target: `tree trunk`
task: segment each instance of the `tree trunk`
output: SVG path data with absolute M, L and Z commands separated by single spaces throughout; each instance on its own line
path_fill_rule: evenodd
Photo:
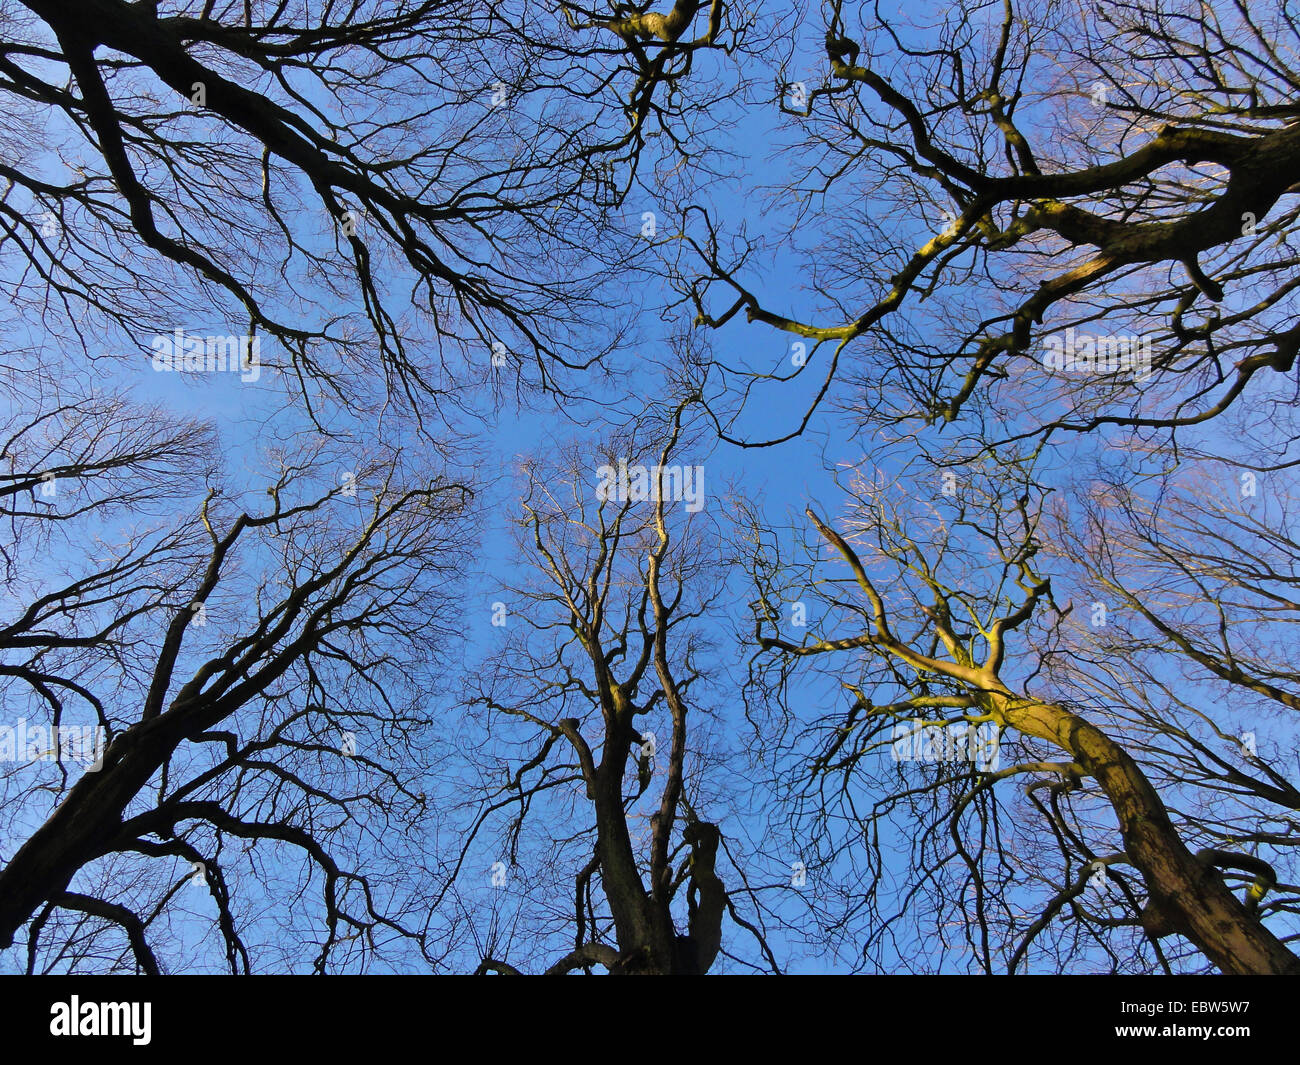
M 1163 802 L 1136 762 L 1113 740 L 1079 716 L 1060 706 L 1016 698 L 1004 688 L 992 696 L 992 702 L 1007 724 L 1024 733 L 1055 742 L 1096 779 L 1117 814 L 1127 854 L 1143 876 L 1155 911 L 1196 945 L 1226 974 L 1300 974 L 1300 960 L 1257 920 L 1250 915 L 1214 869 L 1201 863 L 1186 847 L 1169 818 Z

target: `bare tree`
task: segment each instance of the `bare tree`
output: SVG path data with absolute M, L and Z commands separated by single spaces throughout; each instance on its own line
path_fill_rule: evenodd
M 0 73 L 8 162 L 0 163 L 0 244 L 29 263 L 30 274 L 10 289 L 17 305 L 43 320 L 62 306 L 84 344 L 97 355 L 88 308 L 135 341 L 173 327 L 178 312 L 240 318 L 283 346 L 281 367 L 323 402 L 364 391 L 377 355 L 386 391 L 413 400 L 424 413 L 465 379 L 464 356 L 479 378 L 532 364 L 544 384 L 562 367 L 590 367 L 619 338 L 621 327 L 608 283 L 616 263 L 624 280 L 647 244 L 620 214 L 646 154 L 657 185 L 681 158 L 701 164 L 710 148 L 693 144 L 710 106 L 724 91 L 703 78 L 690 94 L 687 75 L 697 49 L 736 47 L 745 25 L 727 25 L 717 3 L 693 44 L 681 37 L 702 5 L 680 5 L 664 41 L 627 28 L 604 44 L 563 5 L 459 4 L 430 0 L 334 5 L 96 1 L 89 5 L 7 0 L 0 8 Z
M 223 963 L 231 972 L 251 970 L 266 938 L 271 966 L 293 965 L 304 940 L 316 942 L 312 965 L 322 970 L 338 952 L 375 953 L 396 937 L 424 947 L 430 914 L 409 887 L 427 859 L 405 852 L 386 826 L 423 820 L 421 750 L 429 721 L 422 702 L 437 686 L 430 672 L 440 626 L 437 605 L 461 563 L 457 545 L 468 490 L 397 455 L 379 456 L 344 485 L 331 484 L 328 448 L 281 456 L 267 487 L 238 494 L 220 486 L 210 429 L 119 400 L 52 394 L 12 421 L 4 445 L 11 467 L 3 488 L 7 604 L 0 630 L 0 674 L 7 707 L 26 714 L 0 736 L 6 768 L 0 793 L 7 826 L 0 880 L 0 941 L 6 948 L 25 932 L 28 971 L 55 969 L 88 957 L 118 957 L 110 965 L 153 973 L 206 955 L 171 925 L 191 904 L 190 883 L 207 889 Z M 261 898 L 282 883 L 281 917 L 295 934 L 268 936 Z M 66 740 L 73 726 L 97 734 L 93 749 Z
M 762 948 L 765 967 L 778 968 L 761 932 L 744 917 L 744 871 L 726 868 L 729 849 L 718 823 L 724 799 L 708 781 L 719 754 L 709 665 L 715 653 L 704 635 L 703 620 L 716 608 L 720 590 L 716 535 L 690 497 L 695 476 L 681 429 L 682 406 L 652 448 L 637 444 L 635 432 L 622 435 L 591 465 L 583 448 L 571 450 L 553 473 L 549 463 L 530 464 L 520 544 L 538 580 L 512 593 L 512 638 L 486 668 L 475 703 L 487 714 L 483 728 L 510 747 L 506 782 L 491 789 L 470 835 L 497 820 L 504 854 L 531 874 L 530 888 L 550 920 L 526 924 L 518 944 L 503 936 L 478 971 L 517 972 L 525 963 L 554 974 L 602 966 L 612 973 L 707 973 L 725 952 L 724 923 L 728 916 Z M 619 465 L 652 494 L 616 488 Z M 552 899 L 570 898 L 568 918 L 556 913 Z M 538 952 L 567 939 L 569 946 L 539 960 Z M 671 489 L 680 473 L 687 480 L 685 500 Z
M 1296 609 L 1296 546 L 1289 527 L 1295 496 L 1288 477 L 1266 476 L 1261 487 L 1254 472 L 1185 455 L 1173 472 L 1138 479 L 1128 471 L 1106 470 L 1072 507 L 1052 507 L 1047 539 L 1056 554 L 1083 563 L 1087 594 L 1065 642 L 1044 664 L 1056 687 L 1081 705 L 1106 706 L 1111 724 L 1166 797 L 1181 834 L 1249 891 L 1244 901 L 1249 911 L 1271 916 L 1282 930 L 1296 907 L 1294 846 L 1298 792 L 1295 786 L 1297 674 L 1289 660 Z M 1137 921 L 1157 939 L 1177 929 L 1160 913 L 1127 911 L 1121 919 Z M 1293 943 L 1300 933 L 1292 929 L 1282 939 Z
M 790 125 L 783 141 L 790 179 L 774 189 L 779 207 L 763 240 L 739 232 L 707 208 L 692 209 L 698 269 L 681 268 L 677 284 L 698 325 L 719 329 L 738 317 L 783 331 L 804 346 L 791 371 L 752 359 L 728 368 L 747 382 L 791 391 L 790 377 L 817 376 L 808 410 L 781 432 L 742 433 L 731 426 L 738 400 L 721 391 L 712 397 L 720 428 L 749 446 L 797 435 L 843 377 L 863 426 L 1006 419 L 1006 435 L 1088 431 L 1109 425 L 1171 429 L 1212 420 L 1247 393 L 1262 395 L 1274 374 L 1288 375 L 1283 391 L 1295 399 L 1294 364 L 1300 332 L 1293 319 L 1300 121 L 1295 21 L 1281 5 L 1152 1 L 967 4 L 916 12 L 835 1 L 822 23 L 804 22 L 800 42 L 823 52 L 822 76 L 797 107 L 779 85 Z M 808 296 L 792 286 L 764 295 L 756 258 L 775 243 L 798 265 Z
M 0 0 L 0 289 L 10 308 L 0 359 L 0 686 L 0 951 L 28 972 L 373 968 L 386 963 L 497 973 L 682 973 L 791 969 L 799 935 L 868 967 L 1027 970 L 1296 972 L 1296 839 L 1293 488 L 1300 112 L 1299 30 L 1288 6 L 1174 0 L 964 1 L 927 11 L 829 0 L 818 9 L 694 0 L 599 2 Z M 799 435 L 831 404 L 848 416 L 827 439 L 873 452 L 853 469 L 844 515 L 814 503 L 792 531 L 778 528 L 761 492 L 726 500 L 694 459 L 706 436 L 756 449 Z M 578 438 L 526 464 L 515 570 L 491 568 L 492 513 L 475 493 L 495 476 L 464 441 L 486 435 L 503 388 L 547 389 Z M 266 382 L 231 398 L 215 385 L 211 418 L 176 413 L 191 378 L 144 376 L 142 359 L 183 361 L 191 330 L 212 322 L 205 353 Z M 649 381 L 641 337 L 671 350 L 670 400 L 629 415 L 620 388 Z M 502 588 L 490 633 L 469 632 L 466 607 L 490 580 Z M 727 655 L 738 630 L 749 674 L 737 678 Z M 791 344 L 774 369 L 760 336 Z
M 867 953 L 877 952 L 895 924 L 929 914 L 941 928 L 957 926 L 981 969 L 1016 968 L 1050 921 L 1073 918 L 1074 948 L 1097 941 L 1121 970 L 1143 964 L 1133 951 L 1177 931 L 1226 973 L 1283 973 L 1300 966 L 1258 909 L 1259 896 L 1277 879 L 1267 863 L 1245 852 L 1229 853 L 1231 818 L 1216 833 L 1225 846 L 1190 850 L 1189 840 L 1207 840 L 1203 803 L 1200 822 L 1177 814 L 1178 789 L 1156 790 L 1155 779 L 1179 776 L 1179 762 L 1161 741 L 1187 735 L 1193 708 L 1165 704 L 1162 731 L 1134 736 L 1124 723 L 1133 703 L 1118 689 L 1109 693 L 1118 705 L 1079 700 L 1078 689 L 1054 686 L 1043 661 L 1063 648 L 1059 630 L 1068 611 L 1057 604 L 1044 557 L 1040 493 L 1027 473 L 996 468 L 931 503 L 916 483 L 897 485 L 862 475 L 841 533 L 810 509 L 807 516 L 834 563 L 812 556 L 793 566 L 777 562 L 777 541 L 756 524 L 753 571 L 758 581 L 757 641 L 774 659 L 756 674 L 755 693 L 779 700 L 795 664 L 821 661 L 850 697 L 847 710 L 816 717 L 807 727 L 818 744 L 804 792 L 821 793 L 820 824 L 847 813 L 857 830 L 834 846 L 867 847 L 871 879 L 849 909 L 870 914 Z M 911 813 L 916 821 L 903 829 L 914 842 L 899 910 L 881 913 L 892 870 L 884 857 L 890 818 Z M 1127 897 L 1128 916 L 1089 914 L 1080 896 L 1091 885 L 1110 880 Z M 917 756 L 918 741 L 939 746 L 920 782 L 880 767 Z M 809 625 L 798 640 L 789 635 L 783 609 L 802 587 L 809 602 Z M 1252 889 L 1239 901 L 1218 868 L 1248 873 Z M 1116 684 L 1127 684 L 1128 669 L 1109 662 Z M 1116 864 L 1133 867 L 1138 878 L 1111 877 Z M 1022 801 L 1005 788 L 1013 781 L 1025 782 Z M 1047 888 L 1036 915 L 1026 902 Z M 1017 855 L 1013 843 L 1028 836 L 1028 847 Z M 856 813 L 855 803 L 869 803 L 870 814 Z

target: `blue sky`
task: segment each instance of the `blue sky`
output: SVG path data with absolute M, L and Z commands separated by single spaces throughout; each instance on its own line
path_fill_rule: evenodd
M 508 531 L 519 510 L 518 457 L 549 454 L 557 444 L 572 440 L 592 449 L 626 414 L 667 398 L 667 373 L 676 367 L 672 342 L 691 315 L 687 306 L 664 310 L 672 295 L 654 280 L 657 256 L 675 257 L 681 224 L 672 195 L 649 185 L 657 158 L 648 150 L 640 179 L 610 222 L 612 247 L 622 238 L 645 256 L 638 272 L 627 274 L 626 302 L 605 321 L 566 321 L 567 339 L 600 345 L 616 326 L 629 326 L 628 340 L 610 355 L 616 378 L 571 377 L 583 399 L 560 398 L 530 390 L 517 400 L 507 371 L 498 397 L 481 387 L 469 390 L 467 402 L 482 418 L 451 416 L 461 433 L 451 464 L 478 482 L 475 540 L 463 545 L 472 575 L 446 609 L 464 637 L 451 668 L 471 668 L 494 651 L 503 633 L 490 622 L 493 602 L 515 602 L 506 587 L 522 579 Z M 227 491 L 258 499 L 272 475 L 264 450 L 271 442 L 305 443 L 314 430 L 284 379 L 270 367 L 278 359 L 274 341 L 263 341 L 264 374 L 258 382 L 242 382 L 234 375 L 154 373 L 147 360 L 147 327 L 129 337 L 91 313 L 89 352 L 97 386 L 213 422 L 220 435 Z M 694 451 L 680 454 L 681 463 L 704 465 L 709 516 L 725 522 L 727 492 L 761 502 L 767 520 L 803 526 L 805 505 L 833 518 L 844 508 L 833 471 L 846 465 L 898 474 L 917 452 L 860 432 L 840 411 L 860 398 L 851 382 L 838 380 L 807 431 L 794 440 L 767 448 L 741 448 L 700 435 Z M 804 206 L 788 197 L 765 198 L 768 188 L 801 178 L 794 119 L 739 95 L 733 111 L 716 117 L 735 121 L 728 145 L 736 154 L 734 172 L 701 193 L 722 230 L 779 235 Z M 730 642 L 750 590 L 735 574 L 723 599 L 729 610 L 705 623 L 720 643 L 713 739 L 733 760 L 719 779 L 739 780 L 745 749 L 757 743 L 735 692 L 749 651 Z M 762 303 L 790 316 L 832 321 L 813 287 L 807 251 L 775 241 L 744 275 Z M 795 380 L 756 388 L 731 431 L 748 439 L 785 435 L 798 424 L 824 373 L 828 344 Z M 348 412 L 327 404 L 319 416 L 338 436 L 336 478 L 348 475 L 351 454 L 359 467 L 377 434 L 420 455 L 431 446 L 400 415 Z M 695 335 L 717 362 L 765 372 L 791 372 L 791 336 L 744 322 L 743 313 L 721 330 Z M 792 863 L 801 860 L 800 840 L 783 840 L 759 808 L 729 822 L 767 845 L 770 854 L 752 859 L 756 880 L 786 890 Z M 1101 433 L 1064 441 L 1045 465 L 1053 482 L 1070 491 L 1091 462 L 1109 466 L 1120 434 Z M 488 876 L 498 851 L 490 838 L 474 850 L 461 875 L 466 904 L 498 908 L 506 925 L 519 896 L 494 890 Z M 358 311 L 360 304 L 296 278 L 301 290 L 270 292 L 267 306 L 288 322 L 306 306 L 311 318 Z M 239 316 L 208 313 L 187 289 L 173 307 L 154 307 L 158 320 L 197 335 L 243 333 Z M 792 971 L 845 971 L 855 963 L 855 945 L 847 941 L 838 954 L 778 933 L 776 952 Z M 905 215 L 867 195 L 859 207 L 909 248 L 943 227 L 942 216 Z M 443 357 L 456 375 L 485 372 L 489 353 L 479 339 L 435 352 L 428 332 L 415 324 L 429 367 Z M 843 690 L 829 677 L 807 677 L 795 691 L 796 715 L 805 720 L 846 704 Z M 220 961 L 214 938 L 199 946 L 212 909 L 196 901 L 193 914 L 172 925 L 198 969 Z M 78 363 L 81 353 L 64 350 L 66 331 L 40 333 L 28 319 L 11 324 L 7 341 L 41 359 L 53 353 Z M 471 771 L 454 752 L 428 766 L 428 794 L 468 787 Z M 785 69 L 785 81 L 820 82 L 816 34 L 804 36 Z M 435 694 L 440 742 L 451 746 L 461 727 L 454 680 Z M 307 246 L 323 253 L 331 244 L 325 219 L 299 219 Z M 382 278 L 404 316 L 412 313 L 402 302 L 411 279 L 393 266 Z M 245 877 L 249 913 L 278 900 Z M 918 330 L 936 328 L 926 308 L 903 311 L 904 320 Z M 793 893 L 776 906 L 797 926 L 802 919 L 802 900 Z M 379 388 L 379 369 L 352 366 L 363 392 Z M 1234 441 L 1215 426 L 1198 437 L 1205 448 L 1228 447 Z M 821 237 L 844 220 L 816 215 L 808 227 Z M 654 248 L 640 233 L 644 211 L 657 214 Z M 703 73 L 729 77 L 725 60 L 702 56 Z M 399 952 L 382 963 L 400 970 L 420 967 L 412 955 Z M 855 875 L 845 863 L 824 872 L 827 887 Z M 54 174 L 63 168 L 48 151 L 34 162 Z M 464 943 L 449 965 L 463 967 L 473 951 Z M 1039 410 L 1022 409 L 1016 427 L 1032 424 Z M 1056 593 L 1063 601 L 1073 594 L 1066 572 Z M 405 843 L 444 849 L 447 837 Z M 732 927 L 728 945 L 743 946 L 745 934 Z M 759 95 L 768 79 L 758 77 L 747 91 Z M 845 354 L 845 369 L 857 366 L 852 345 Z M 41 560 L 53 565 L 76 561 L 70 549 L 66 558 Z M 964 963 L 954 954 L 945 967 L 958 970 Z M 154 279 L 165 288 L 169 270 Z M 1100 959 L 1079 958 L 1081 969 Z M 12 951 L 5 967 L 19 963 Z

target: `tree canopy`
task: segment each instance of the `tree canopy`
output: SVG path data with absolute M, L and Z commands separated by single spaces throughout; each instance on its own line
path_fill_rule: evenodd
M 8 972 L 439 972 L 490 973 L 931 972 L 1296 973 L 1300 932 L 1298 666 L 1297 377 L 1300 222 L 1300 24 L 1289 0 L 958 0 L 956 4 L 371 0 L 0 0 L 0 285 L 8 305 L 0 364 L 0 958 Z

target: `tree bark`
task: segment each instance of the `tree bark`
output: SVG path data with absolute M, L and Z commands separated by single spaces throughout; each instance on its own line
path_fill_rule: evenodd
M 1128 856 L 1143 875 L 1154 908 L 1179 932 L 1192 941 L 1225 973 L 1253 975 L 1300 974 L 1300 960 L 1244 907 L 1213 868 L 1202 863 L 1185 846 L 1152 784 L 1127 752 L 1095 726 L 1061 706 L 1016 698 L 1003 687 L 990 699 L 1007 724 L 1024 733 L 1056 743 L 1093 776 L 1115 809 Z

